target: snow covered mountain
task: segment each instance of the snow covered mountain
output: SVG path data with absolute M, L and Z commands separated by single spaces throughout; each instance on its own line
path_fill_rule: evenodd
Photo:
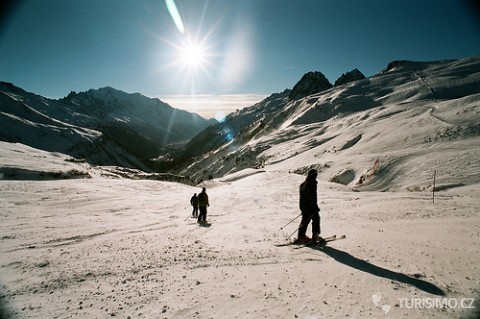
M 366 79 L 357 69 L 344 74 L 332 86 L 320 72 L 308 72 L 293 89 L 273 94 L 259 103 L 231 114 L 221 123 L 214 124 L 194 114 L 176 110 L 156 99 L 150 99 L 138 94 L 128 94 L 108 87 L 79 93 L 73 92 L 63 99 L 51 100 L 25 91 L 7 83 L 0 83 L 0 116 L 2 120 L 0 139 L 7 142 L 18 142 L 46 151 L 63 153 L 94 164 L 111 165 L 167 172 L 200 181 L 213 177 L 217 178 L 247 169 L 275 170 L 302 173 L 312 167 L 320 170 L 320 178 L 361 190 L 411 189 L 420 190 L 431 188 L 431 177 L 435 170 L 439 171 L 439 181 L 444 188 L 473 184 L 479 181 L 480 95 L 480 56 L 467 59 L 429 62 L 394 61 L 376 75 Z M 174 148 L 164 148 L 168 143 L 189 142 Z
M 43 150 L 67 154 L 80 159 L 84 159 L 91 164 L 128 166 L 147 170 L 151 168 L 151 159 L 162 154 L 162 149 L 169 144 L 185 142 L 213 122 L 194 114 L 173 108 L 157 99 L 148 98 L 140 94 L 129 94 L 109 87 L 78 93 L 72 92 L 65 98 L 58 100 L 49 99 L 23 90 L 8 83 L 0 82 L 0 115 L 2 123 L 0 130 L 0 140 L 21 143 Z
M 152 174 L 122 167 L 93 166 L 57 152 L 88 150 L 114 157 L 110 162 L 133 160 L 133 156 L 99 129 L 84 127 L 93 120 L 118 118 L 127 124 L 132 117 L 121 117 L 122 110 L 82 109 L 89 101 L 88 94 L 71 94 L 66 101 L 47 100 L 2 83 L 0 133 L 5 137 L 57 150 L 53 152 L 0 140 L 0 263 L 1 299 L 13 318 L 102 318 L 107 317 L 186 318 L 479 318 L 480 229 L 480 56 L 468 59 L 427 63 L 394 61 L 377 75 L 322 90 L 292 101 L 289 90 L 273 95 L 258 104 L 229 115 L 225 122 L 210 126 L 189 141 L 181 151 L 170 153 L 170 170 L 204 180 L 211 174 L 216 178 L 198 185 L 159 180 Z M 346 234 L 346 238 L 321 247 L 287 245 L 297 232 L 299 223 L 298 188 L 310 167 L 319 169 L 318 188 L 322 236 Z M 207 217 L 211 224 L 199 224 L 191 218 L 190 197 L 206 186 L 210 203 Z M 101 152 L 93 146 L 111 147 Z M 431 184 L 436 170 L 436 188 Z
M 332 87 L 296 100 L 291 100 L 291 91 L 274 94 L 258 104 L 232 114 L 223 122 L 210 127 L 192 139 L 181 153 L 177 155 L 176 172 L 202 181 L 210 176 L 219 177 L 249 168 L 290 171 L 301 173 L 312 167 L 318 168 L 322 180 L 333 181 L 360 189 L 379 190 L 402 188 L 423 189 L 431 186 L 431 178 L 434 170 L 442 171 L 441 181 L 446 187 L 479 182 L 480 131 L 480 56 L 456 61 L 422 62 L 397 61 L 391 63 L 377 75 Z M 460 150 L 452 144 L 462 145 Z

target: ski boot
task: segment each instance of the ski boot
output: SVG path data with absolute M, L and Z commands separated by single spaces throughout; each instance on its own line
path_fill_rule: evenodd
M 296 244 L 306 244 L 310 242 L 311 242 L 311 238 L 310 238 L 307 236 L 299 236 L 299 238 L 295 239 L 293 243 Z
M 312 243 L 322 245 L 326 243 L 326 240 L 322 237 L 321 237 L 319 233 L 314 233 L 311 240 Z

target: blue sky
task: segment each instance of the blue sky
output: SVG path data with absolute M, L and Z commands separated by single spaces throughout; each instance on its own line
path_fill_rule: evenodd
M 229 112 L 260 100 L 265 96 L 291 88 L 307 71 L 321 71 L 332 83 L 342 74 L 356 67 L 368 77 L 382 70 L 390 61 L 401 59 L 424 61 L 464 58 L 480 54 L 480 23 L 478 13 L 468 1 L 454 0 L 191 0 L 174 0 L 185 30 L 180 30 L 175 24 L 164 0 L 24 0 L 4 14 L 0 26 L 0 80 L 11 82 L 29 91 L 49 97 L 60 98 L 71 92 L 109 86 L 131 93 L 138 92 L 150 97 L 158 97 L 175 107 L 188 109 L 209 117 L 217 111 Z M 191 58 L 186 50 L 194 50 L 199 56 Z

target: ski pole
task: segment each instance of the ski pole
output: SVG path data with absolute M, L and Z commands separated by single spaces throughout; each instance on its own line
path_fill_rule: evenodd
M 299 226 L 293 233 L 289 235 L 286 239 L 290 239 L 290 237 L 294 235 L 300 228 Z
M 193 217 L 193 213 L 189 213 L 189 214 L 185 220 L 183 221 L 187 221 L 192 215 Z
M 287 239 L 288 239 L 296 233 L 300 228 L 300 226 L 301 228 L 303 224 L 300 224 L 300 225 L 292 234 L 287 237 Z M 307 226 L 313 216 L 315 215 L 315 213 L 311 213 L 313 214 L 309 217 L 307 224 Z M 295 219 L 299 217 L 298 215 Z
M 279 230 L 283 230 L 283 228 L 284 228 L 288 225 L 294 221 L 303 214 L 301 212 L 300 214 L 283 226 L 279 228 L 281 229 Z

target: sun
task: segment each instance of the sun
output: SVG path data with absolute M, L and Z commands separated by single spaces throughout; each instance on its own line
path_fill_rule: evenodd
M 188 68 L 191 69 L 203 68 L 207 62 L 207 53 L 204 47 L 198 44 L 189 42 L 185 44 L 180 48 L 179 57 L 183 65 Z
M 210 62 L 209 60 L 210 56 L 207 44 L 209 37 L 213 31 L 212 29 L 205 37 L 201 38 L 198 33 L 193 39 L 185 27 L 180 13 L 175 3 L 175 0 L 165 0 L 166 6 L 174 22 L 182 36 L 181 42 L 176 44 L 172 43 L 169 43 L 172 47 L 176 49 L 176 61 L 173 62 L 173 65 L 181 64 L 180 65 L 184 71 L 186 69 L 190 76 L 195 75 L 199 69 L 200 69 L 206 72 L 206 67 Z
M 208 37 L 199 39 L 194 39 L 188 36 L 188 34 L 179 39 L 176 43 L 168 41 L 165 41 L 171 49 L 169 56 L 170 63 L 168 63 L 164 68 L 177 68 L 178 75 L 182 74 L 186 78 L 193 79 L 198 77 L 203 74 L 209 76 L 209 68 L 213 65 L 216 56 L 213 49 L 213 45 L 208 41 Z

